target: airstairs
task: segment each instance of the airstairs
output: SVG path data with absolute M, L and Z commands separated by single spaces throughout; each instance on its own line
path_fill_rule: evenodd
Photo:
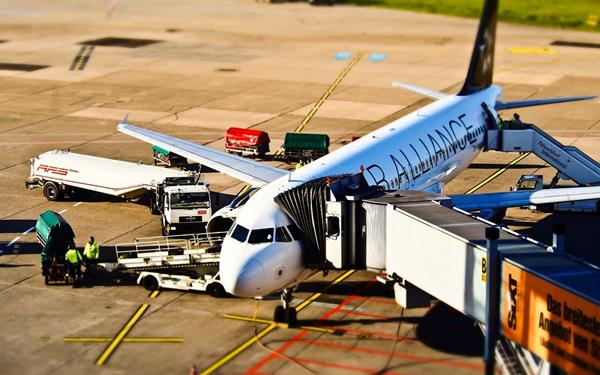
M 576 147 L 562 144 L 538 127 L 532 124 L 509 125 L 500 129 L 489 129 L 487 135 L 487 150 L 507 152 L 531 152 L 556 169 L 562 179 L 570 179 L 580 185 L 600 185 L 600 164 L 587 155 Z

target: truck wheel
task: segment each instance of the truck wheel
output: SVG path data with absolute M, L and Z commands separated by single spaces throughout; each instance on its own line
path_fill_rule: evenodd
M 219 283 L 214 282 L 207 286 L 207 291 L 212 297 L 219 298 L 225 296 L 226 293 L 224 287 Z
M 150 275 L 146 275 L 142 280 L 142 284 L 146 290 L 152 291 L 157 290 L 159 287 L 158 281 L 155 277 Z
M 43 193 L 47 200 L 52 201 L 57 201 L 61 199 L 62 197 L 62 193 L 61 193 L 57 184 L 53 182 L 46 182 L 43 189 Z

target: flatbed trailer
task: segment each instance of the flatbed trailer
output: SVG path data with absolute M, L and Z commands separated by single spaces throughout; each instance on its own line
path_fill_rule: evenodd
M 145 271 L 140 273 L 137 283 L 149 290 L 156 290 L 160 288 L 165 289 L 171 289 L 185 291 L 192 291 L 205 292 L 216 298 L 228 295 L 220 281 L 219 273 L 213 274 L 206 274 L 198 278 L 182 275 L 165 274 L 156 272 L 149 272 Z

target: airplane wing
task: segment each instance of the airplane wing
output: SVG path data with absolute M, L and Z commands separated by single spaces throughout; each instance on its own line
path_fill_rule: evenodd
M 392 86 L 405 89 L 430 98 L 436 100 L 442 99 L 450 95 L 445 93 L 432 90 L 419 86 L 406 83 L 398 81 L 393 81 Z
M 141 140 L 160 147 L 189 159 L 197 162 L 254 186 L 260 187 L 288 173 L 288 171 L 274 167 L 248 159 L 233 155 L 191 142 L 128 124 L 126 116 L 116 128 L 121 132 Z
M 597 96 L 576 96 L 574 97 L 553 98 L 545 99 L 539 99 L 518 101 L 508 102 L 504 102 L 498 101 L 495 106 L 496 111 L 518 108 L 534 106 L 553 104 L 569 102 L 595 99 Z
M 600 186 L 592 187 L 557 188 L 534 191 L 516 191 L 508 192 L 462 195 L 450 195 L 452 205 L 467 211 L 504 208 L 564 202 L 594 199 L 600 199 Z

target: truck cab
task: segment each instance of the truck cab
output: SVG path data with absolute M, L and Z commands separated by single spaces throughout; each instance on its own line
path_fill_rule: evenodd
M 212 212 L 210 192 L 207 184 L 196 179 L 175 178 L 173 179 L 166 179 L 162 184 L 158 186 L 156 191 L 157 195 L 156 200 L 158 212 L 160 211 L 162 218 L 161 222 L 163 235 L 168 235 L 175 231 L 179 232 L 190 231 L 197 232 L 201 231 L 211 216 Z

